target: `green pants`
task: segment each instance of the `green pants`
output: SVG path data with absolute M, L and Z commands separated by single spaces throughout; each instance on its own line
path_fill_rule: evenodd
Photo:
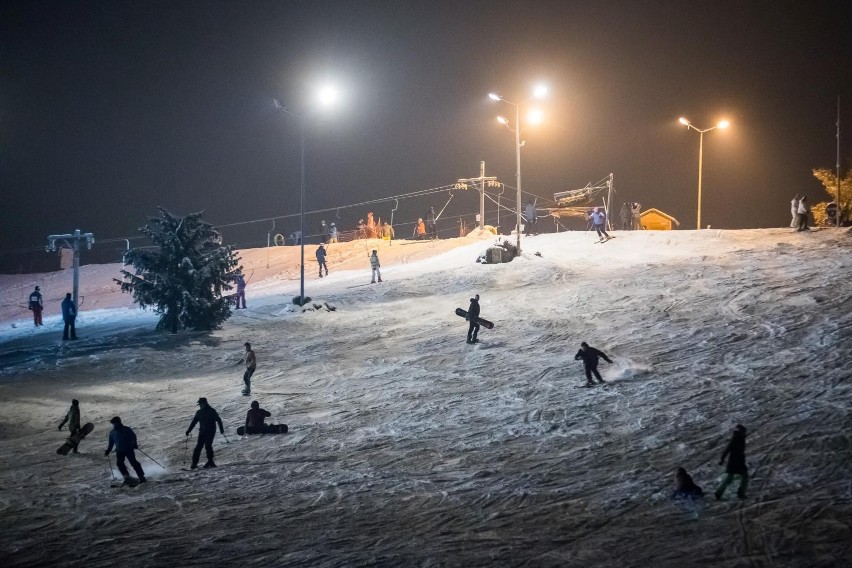
M 748 473 L 740 474 L 734 474 L 728 473 L 725 477 L 715 493 L 717 499 L 722 497 L 728 485 L 731 484 L 735 476 L 740 477 L 740 484 L 737 493 L 740 498 L 745 498 L 748 484 Z

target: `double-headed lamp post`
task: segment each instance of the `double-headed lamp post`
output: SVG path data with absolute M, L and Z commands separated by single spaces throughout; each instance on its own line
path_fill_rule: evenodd
M 300 129 L 300 153 L 301 157 L 300 164 L 301 175 L 300 190 L 300 284 L 299 306 L 305 305 L 305 282 L 304 215 L 305 181 L 305 124 L 303 116 L 297 114 L 282 105 L 279 100 L 275 99 L 274 103 L 277 110 L 281 111 L 291 116 L 299 121 Z M 318 93 L 318 102 L 323 106 L 327 107 L 336 104 L 338 97 L 337 91 L 331 87 L 324 87 Z
M 489 93 L 489 98 L 495 101 L 504 102 L 513 106 L 516 112 L 514 128 L 511 127 L 508 120 L 503 117 L 497 117 L 498 121 L 514 132 L 515 136 L 516 164 L 516 187 L 517 191 L 516 200 L 516 214 L 517 256 L 521 255 L 521 221 L 522 199 L 521 160 L 521 148 L 523 144 L 520 138 L 521 129 L 520 124 L 520 107 L 525 103 L 534 98 L 544 98 L 547 94 L 547 87 L 540 85 L 534 88 L 533 95 L 518 103 L 512 102 L 495 93 Z M 540 111 L 534 110 L 529 117 L 531 122 L 540 122 L 542 116 Z
M 700 137 L 699 152 L 698 185 L 697 223 L 697 230 L 701 230 L 701 212 L 702 190 L 703 149 L 703 137 L 704 133 L 717 129 L 724 129 L 728 127 L 730 123 L 726 120 L 721 121 L 712 127 L 704 129 L 700 129 L 694 126 L 689 120 L 684 117 L 680 117 L 679 122 L 687 127 L 687 129 L 692 129 L 699 133 Z

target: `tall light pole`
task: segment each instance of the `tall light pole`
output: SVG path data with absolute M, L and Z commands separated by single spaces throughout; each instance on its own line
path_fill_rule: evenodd
M 697 223 L 697 230 L 701 230 L 701 212 L 702 190 L 703 151 L 703 137 L 704 133 L 717 129 L 724 129 L 728 127 L 730 123 L 726 120 L 721 121 L 712 127 L 704 129 L 700 129 L 694 126 L 689 120 L 684 117 L 680 117 L 679 122 L 687 127 L 687 129 L 692 129 L 699 133 L 700 137 L 699 152 L 698 185 Z
M 538 85 L 534 90 L 532 96 L 517 103 L 512 102 L 495 93 L 488 93 L 491 100 L 503 102 L 514 106 L 516 112 L 514 129 L 510 126 L 509 121 L 502 117 L 498 117 L 498 121 L 514 132 L 515 136 L 516 164 L 516 212 L 517 256 L 521 255 L 521 227 L 522 193 L 521 166 L 521 148 L 523 144 L 520 138 L 521 129 L 520 124 L 520 109 L 523 104 L 534 98 L 544 98 L 547 94 L 547 88 L 542 85 Z M 541 115 L 537 113 L 539 120 Z

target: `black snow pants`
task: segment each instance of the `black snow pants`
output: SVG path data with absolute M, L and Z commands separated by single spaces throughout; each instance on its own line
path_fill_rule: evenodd
M 192 460 L 192 465 L 197 466 L 201 454 L 202 446 L 205 450 L 208 463 L 214 461 L 214 453 L 212 447 L 212 443 L 215 437 L 215 431 L 208 433 L 199 433 L 196 446 L 193 451 Z
M 143 470 L 137 459 L 135 457 L 135 453 L 132 449 L 125 452 L 125 451 L 116 450 L 116 456 L 117 466 L 122 476 L 126 478 L 129 477 L 129 472 L 125 464 L 125 458 L 129 462 L 140 479 L 144 479 L 145 475 Z
M 585 365 L 585 373 L 588 383 L 592 383 L 592 373 L 597 378 L 598 382 L 604 382 L 597 368 L 597 363 L 591 365 Z

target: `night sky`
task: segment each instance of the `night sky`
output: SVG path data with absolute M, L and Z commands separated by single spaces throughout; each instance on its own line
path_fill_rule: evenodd
M 699 136 L 676 122 L 682 114 L 702 128 L 728 118 L 731 128 L 705 134 L 703 222 L 719 229 L 786 226 L 792 195 L 806 193 L 814 203 L 826 198 L 810 169 L 835 167 L 837 95 L 841 96 L 841 160 L 845 172 L 852 157 L 852 5 L 848 2 L 250 2 L 3 2 L 0 6 L 0 188 L 3 197 L 0 252 L 45 245 L 47 234 L 82 229 L 102 240 L 133 235 L 159 205 L 179 214 L 204 209 L 208 220 L 218 226 L 298 212 L 299 123 L 273 107 L 275 97 L 304 117 L 307 140 L 307 210 L 337 206 L 454 183 L 459 178 L 478 176 L 480 160 L 486 161 L 486 173 L 514 186 L 514 136 L 494 119 L 513 110 L 486 97 L 492 90 L 511 100 L 525 99 L 538 81 L 549 85 L 550 97 L 538 105 L 545 113 L 544 124 L 524 130 L 523 189 L 549 200 L 558 191 L 573 189 L 615 173 L 616 203 L 635 201 L 673 214 L 687 230 L 695 227 Z M 227 241 L 244 246 L 264 245 L 271 222 L 222 229 Z M 405 223 L 446 202 L 448 193 L 401 202 L 395 220 Z M 316 89 L 331 80 L 344 94 L 338 108 L 321 112 L 311 101 Z M 387 217 L 394 202 L 322 215 L 348 228 L 369 209 Z M 445 216 L 476 213 L 478 198 L 471 192 L 453 199 Z M 279 221 L 274 232 L 289 233 L 298 221 Z

